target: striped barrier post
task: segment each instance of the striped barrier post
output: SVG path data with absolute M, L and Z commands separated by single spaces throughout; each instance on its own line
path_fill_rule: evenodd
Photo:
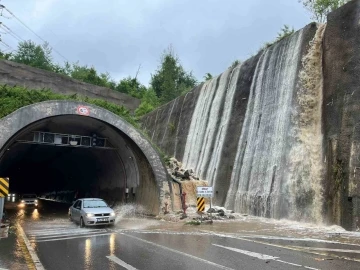
M 9 191 L 9 178 L 0 178 L 0 223 L 2 222 L 3 218 L 4 205 L 5 201 L 5 197 L 8 195 Z

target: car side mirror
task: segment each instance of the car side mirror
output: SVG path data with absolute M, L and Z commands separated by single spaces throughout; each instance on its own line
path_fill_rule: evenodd
M 78 206 L 75 208 L 80 210 L 81 208 L 82 207 Z

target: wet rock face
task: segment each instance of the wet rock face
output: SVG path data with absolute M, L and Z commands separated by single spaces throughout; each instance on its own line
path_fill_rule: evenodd
M 359 88 L 360 82 L 360 34 L 359 14 L 360 8 L 360 1 L 351 1 L 339 9 L 329 14 L 323 41 L 323 74 L 324 78 L 323 115 L 323 121 L 325 141 L 326 161 L 328 166 L 324 190 L 326 203 L 325 208 L 328 222 L 338 224 L 348 229 L 354 229 L 360 226 L 360 172 L 355 168 L 360 167 L 359 157 L 360 127 L 360 92 Z
M 360 0 L 348 3 L 329 15 L 325 32 L 319 32 L 324 27 L 312 23 L 240 65 L 193 89 L 188 95 L 178 98 L 144 117 L 143 124 L 153 141 L 169 155 L 179 160 L 170 165 L 173 176 L 184 183 L 204 178 L 214 189 L 213 203 L 246 214 L 277 218 L 286 218 L 309 222 L 323 221 L 343 226 L 347 229 L 355 229 L 360 226 L 360 143 L 360 8 Z M 318 74 L 307 68 L 303 59 L 317 58 Z M 318 91 L 312 92 L 307 89 L 313 81 Z M 309 80 L 304 83 L 304 73 Z M 225 210 L 219 213 L 228 216 Z M 319 46 L 313 46 L 316 41 Z

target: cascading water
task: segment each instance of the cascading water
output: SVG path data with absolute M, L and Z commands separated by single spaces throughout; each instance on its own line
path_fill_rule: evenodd
M 316 221 L 317 211 L 303 211 L 307 209 L 314 209 L 322 205 L 315 205 L 321 201 L 317 184 L 311 184 L 312 180 L 317 183 L 321 180 L 320 173 L 321 154 L 316 156 L 316 152 L 321 153 L 321 99 L 317 101 L 313 110 L 304 109 L 304 100 L 319 99 L 320 87 L 310 91 L 302 90 L 297 91 L 302 85 L 304 74 L 300 79 L 300 87 L 298 74 L 301 67 L 301 47 L 303 39 L 303 29 L 288 38 L 278 43 L 264 51 L 257 65 L 252 85 L 244 123 L 239 142 L 229 190 L 226 198 L 225 207 L 236 211 L 256 215 L 275 218 L 304 218 Z M 311 120 L 301 127 L 299 125 L 308 115 L 312 115 Z M 314 141 L 310 146 L 303 146 L 310 141 Z M 295 215 L 297 213 L 303 213 L 301 217 Z M 315 161 L 318 157 L 320 161 Z M 306 159 L 311 159 L 307 163 Z
M 323 146 L 322 121 L 322 103 L 323 99 L 322 92 L 323 79 L 322 72 L 322 43 L 324 31 L 326 25 L 319 25 L 307 55 L 302 59 L 303 67 L 299 75 L 300 81 L 300 89 L 297 95 L 297 109 L 293 118 L 295 126 L 294 131 L 297 140 L 293 145 L 290 153 L 291 159 L 289 189 L 291 201 L 291 210 L 290 218 L 321 223 L 323 220 L 322 210 L 323 200 L 323 192 L 321 182 L 324 176 L 323 155 L 322 144 Z
M 209 81 L 205 82 L 201 90 L 192 118 L 183 159 L 183 167 L 188 168 L 192 168 L 197 175 L 202 179 L 209 181 L 209 185 L 213 185 L 217 174 L 216 170 L 220 160 L 220 156 L 223 146 L 227 128 L 229 121 L 237 79 L 239 75 L 240 65 L 233 68 L 229 69 L 219 76 Z

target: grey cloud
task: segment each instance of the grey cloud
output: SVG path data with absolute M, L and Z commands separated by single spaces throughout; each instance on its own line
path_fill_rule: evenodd
M 29 1 L 18 1 L 3 0 L 3 4 L 7 6 L 25 22 L 72 62 L 78 61 L 82 64 L 94 65 L 101 72 L 107 71 L 118 80 L 127 75 L 135 75 L 138 65 L 143 64 L 139 78 L 147 86 L 151 75 L 158 66 L 161 53 L 171 44 L 174 48 L 185 68 L 193 71 L 196 77 L 201 80 L 205 73 L 209 72 L 215 75 L 222 72 L 236 59 L 244 60 L 257 51 L 262 44 L 275 38 L 282 25 L 287 24 L 291 25 L 298 29 L 310 22 L 309 15 L 297 1 L 281 0 L 276 1 L 260 0 L 244 1 L 228 0 L 192 1 L 188 0 L 178 1 L 159 0 L 155 1 L 122 1 L 110 0 L 104 1 L 86 0 L 78 1 L 66 0 L 60 1 L 56 0 L 46 6 L 47 9 L 34 14 L 35 5 Z M 41 42 L 11 19 L 7 23 L 22 38 Z M 54 58 L 59 62 L 63 61 L 58 55 L 54 54 Z M 41 0 L 36 1 L 41 4 Z

